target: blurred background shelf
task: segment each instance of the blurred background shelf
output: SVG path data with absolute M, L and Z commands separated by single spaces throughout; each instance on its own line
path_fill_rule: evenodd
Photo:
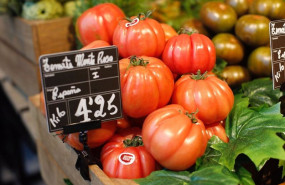
M 36 146 L 35 141 L 36 138 L 35 133 L 37 129 L 35 117 L 31 116 L 28 105 L 28 99 L 23 94 L 9 79 L 4 72 L 0 70 L 0 114 L 1 118 L 0 129 L 2 133 L 0 136 L 2 148 L 0 152 L 0 184 L 7 185 L 43 185 L 45 184 L 41 178 Z

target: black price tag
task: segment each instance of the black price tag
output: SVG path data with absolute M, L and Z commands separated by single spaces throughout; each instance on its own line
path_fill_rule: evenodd
M 269 26 L 270 28 L 270 41 L 271 53 L 272 69 L 273 89 L 280 88 L 283 83 L 284 83 L 285 79 L 284 67 L 285 63 L 285 20 L 277 20 L 275 21 L 271 21 Z
M 101 122 L 122 118 L 121 96 L 120 85 L 120 78 L 118 58 L 118 51 L 116 46 L 112 46 L 103 48 L 65 52 L 41 56 L 39 60 L 44 94 L 45 97 L 48 127 L 50 132 L 58 131 L 70 126 L 72 131 L 81 131 L 100 127 L 100 120 Z

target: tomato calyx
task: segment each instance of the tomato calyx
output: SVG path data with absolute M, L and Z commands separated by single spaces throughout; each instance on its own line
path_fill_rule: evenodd
M 128 17 L 125 18 L 127 21 L 132 22 L 137 18 L 140 20 L 144 20 L 148 18 L 149 18 L 149 17 L 152 13 L 154 11 L 149 10 L 145 13 L 142 12 L 138 14 L 139 15 L 134 18 L 133 19 Z
M 208 77 L 207 72 L 207 71 L 204 73 L 202 75 L 200 70 L 198 70 L 196 75 L 194 74 L 193 74 L 189 77 L 192 78 L 194 80 L 203 80 L 207 78 Z
M 143 59 L 144 58 L 140 58 L 136 56 L 131 56 L 130 59 L 130 63 L 128 67 L 126 68 L 128 69 L 132 66 L 144 66 L 145 67 L 149 62 L 148 61 Z
M 143 146 L 143 144 L 142 137 L 140 136 L 135 136 L 131 139 L 125 139 L 123 142 L 125 147 L 134 147 Z
M 185 34 L 189 35 L 189 36 L 195 33 L 199 33 L 195 30 L 191 30 L 187 28 L 180 28 L 179 32 L 178 30 L 178 35 Z
M 198 113 L 198 108 L 196 111 L 191 113 L 187 112 L 184 114 L 187 116 L 191 119 L 192 123 L 194 123 L 194 124 L 198 122 L 198 120 L 195 115 Z

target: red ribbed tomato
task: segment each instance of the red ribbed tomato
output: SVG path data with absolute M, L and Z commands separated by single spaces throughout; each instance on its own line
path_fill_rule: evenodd
M 179 104 L 183 106 L 188 112 L 193 112 L 198 110 L 197 117 L 202 120 L 205 124 L 209 124 L 213 123 L 218 122 L 225 119 L 231 110 L 233 106 L 234 100 L 234 96 L 232 91 L 225 81 L 223 81 L 213 75 L 202 75 L 199 74 L 195 75 L 184 75 L 176 81 L 172 98 L 172 103 Z
M 141 136 L 141 131 L 138 127 L 134 127 L 128 129 L 122 130 L 112 137 L 108 142 L 102 149 L 101 154 L 101 159 L 103 170 L 109 177 L 116 178 L 132 179 L 145 177 L 155 170 L 156 166 L 156 163 L 152 156 L 146 150 L 142 143 Z
M 214 135 L 217 136 L 223 141 L 226 143 L 228 143 L 229 140 L 226 134 L 225 128 L 224 128 L 220 122 L 216 123 L 215 123 L 208 125 L 206 125 L 206 132 L 208 136 L 208 140 L 209 139 Z
M 77 36 L 83 45 L 86 45 L 90 43 L 95 40 L 102 40 L 106 41 L 111 44 L 112 44 L 113 33 L 116 27 L 120 20 L 124 18 L 125 16 L 123 12 L 120 8 L 115 5 L 111 3 L 104 3 L 93 7 L 87 10 L 80 15 L 76 22 L 76 32 Z
M 165 43 L 165 35 L 162 27 L 159 22 L 155 20 L 143 15 L 139 15 L 138 17 L 132 17 L 131 21 L 125 20 L 120 21 L 114 32 L 113 40 L 113 44 L 117 46 L 120 56 L 124 58 L 134 55 L 141 56 L 143 55 L 151 57 L 159 57 L 164 49 Z
M 195 162 L 197 158 L 204 154 L 206 147 L 208 139 L 206 133 L 204 125 L 199 119 L 194 119 L 193 115 L 186 113 L 186 110 L 182 106 L 175 104 L 171 104 L 157 110 L 148 115 L 143 125 L 142 132 L 142 136 L 144 144 L 146 148 L 159 163 L 166 168 L 172 170 L 184 170 L 192 166 Z
M 104 122 L 101 124 L 101 128 L 90 130 L 87 133 L 87 144 L 89 147 L 90 148 L 94 148 L 102 145 L 103 144 L 113 136 L 116 130 L 117 126 L 117 122 L 115 119 L 114 121 Z M 79 142 L 79 133 L 74 133 L 67 135 L 67 136 L 64 141 L 72 147 L 78 150 L 83 150 L 83 144 Z
M 103 40 L 96 40 L 94 41 L 82 48 L 80 49 L 82 50 L 91 49 L 95 48 L 104 47 L 110 46 L 111 45 L 107 42 Z
M 190 35 L 186 34 L 182 34 L 175 36 L 168 40 L 168 41 L 163 52 L 162 59 L 166 65 L 170 68 L 173 73 L 179 74 L 192 73 L 196 73 L 199 69 L 203 73 L 206 71 L 211 71 L 215 65 L 216 59 L 215 47 L 213 43 L 206 35 L 200 34 L 195 33 Z
M 143 56 L 139 58 L 137 57 L 126 58 L 119 61 L 120 73 L 122 104 L 123 110 L 125 114 L 131 117 L 138 118 L 143 117 L 147 115 L 158 108 L 162 107 L 168 103 L 171 97 L 173 91 L 174 85 L 174 81 L 172 73 L 169 69 L 160 59 L 152 57 L 147 57 Z
M 165 35 L 165 40 L 166 42 L 171 38 L 174 36 L 177 36 L 178 35 L 174 28 L 167 24 L 163 23 L 161 23 L 161 25 L 164 31 Z

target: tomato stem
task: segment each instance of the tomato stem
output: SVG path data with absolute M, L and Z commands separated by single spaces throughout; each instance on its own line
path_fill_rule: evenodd
M 148 61 L 143 59 L 144 58 L 140 58 L 136 56 L 131 56 L 130 59 L 130 63 L 128 67 L 127 66 L 127 70 L 132 66 L 144 66 L 144 67 L 148 64 L 150 63 Z
M 180 28 L 180 30 L 178 32 L 179 36 L 181 34 L 186 34 L 190 36 L 191 35 L 195 33 L 199 33 L 195 30 L 190 30 L 186 28 Z
M 135 136 L 131 139 L 127 139 L 123 141 L 125 147 L 134 147 L 143 146 L 143 144 L 142 137 L 140 136 Z
M 150 18 L 148 17 L 153 13 L 151 12 L 153 11 L 149 10 L 145 13 L 139 13 L 137 17 L 140 19 L 138 20 L 145 20 L 146 18 Z
M 191 113 L 187 112 L 185 114 L 191 119 L 192 123 L 197 123 L 198 121 L 195 115 L 198 113 L 198 108 L 196 111 Z
M 139 18 L 139 20 L 145 20 L 146 18 L 150 18 L 149 17 L 152 13 L 153 11 L 152 10 L 148 10 L 146 13 L 142 13 L 144 12 L 138 14 L 138 16 L 133 19 L 129 18 L 130 17 L 125 17 L 125 21 L 126 20 L 130 22 L 132 22 L 135 18 Z
M 208 76 L 207 75 L 207 71 L 204 73 L 202 75 L 200 70 L 198 70 L 196 75 L 194 74 L 193 73 L 190 77 L 195 80 L 203 80 L 207 78 Z

